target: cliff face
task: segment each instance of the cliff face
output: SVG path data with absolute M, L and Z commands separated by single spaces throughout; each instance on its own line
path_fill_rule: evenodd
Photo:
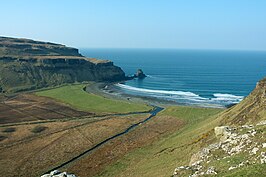
M 9 38 L 7 37 L 0 37 L 0 55 L 12 55 L 23 56 L 50 55 L 50 56 L 54 55 L 77 56 L 81 56 L 78 51 L 78 49 L 67 47 L 64 45 L 45 42 L 36 41 L 28 39 Z
M 50 43 L 41 42 L 25 39 L 20 39 L 0 37 L 0 92 L 13 92 L 58 85 L 65 83 L 69 83 L 87 81 L 119 81 L 125 79 L 125 73 L 118 67 L 113 65 L 113 62 L 106 60 L 100 60 L 84 57 L 78 53 L 78 49 L 67 47 L 63 45 Z

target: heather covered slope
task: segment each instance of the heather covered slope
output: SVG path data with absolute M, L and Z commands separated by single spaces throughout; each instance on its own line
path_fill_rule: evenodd
M 0 37 L 0 92 L 14 92 L 58 85 L 65 83 L 70 83 L 88 81 L 119 81 L 125 79 L 125 75 L 121 68 L 113 65 L 113 62 L 106 60 L 100 60 L 84 57 L 78 53 L 78 49 L 67 47 L 63 45 L 36 41 L 25 39 L 21 39 Z

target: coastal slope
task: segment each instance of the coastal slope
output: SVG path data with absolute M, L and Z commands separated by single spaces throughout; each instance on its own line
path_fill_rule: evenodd
M 266 172 L 265 168 L 266 162 L 266 140 L 265 136 L 266 130 L 266 78 L 265 78 L 258 82 L 255 89 L 242 101 L 238 104 L 224 111 L 218 115 L 214 121 L 216 121 L 215 127 L 213 127 L 205 141 L 210 143 L 203 143 L 203 147 L 197 152 L 192 155 L 190 160 L 189 165 L 183 165 L 176 168 L 173 175 L 174 177 L 181 176 L 201 176 L 206 175 L 229 176 L 264 176 Z
M 263 79 L 257 83 L 255 89 L 243 100 L 238 104 L 225 111 L 220 116 L 221 121 L 222 119 L 222 124 L 235 125 L 254 124 L 266 119 L 266 78 Z
M 87 58 L 81 55 L 76 48 L 67 47 L 63 45 L 46 42 L 35 41 L 33 40 L 4 37 L 0 37 L 0 92 L 14 92 L 58 85 L 66 83 L 70 83 L 88 81 L 119 81 L 125 79 L 125 74 L 121 68 L 114 65 L 112 61 L 104 60 L 100 60 L 92 58 Z
M 167 120 L 172 119 L 183 121 L 182 127 L 161 137 L 159 136 L 156 141 L 149 145 L 144 146 L 136 150 L 133 150 L 126 155 L 108 166 L 96 176 L 172 176 L 176 177 L 183 176 L 261 176 L 266 173 L 265 169 L 266 159 L 266 141 L 265 137 L 266 129 L 266 120 L 265 109 L 266 96 L 265 98 L 266 89 L 265 85 L 266 77 L 258 82 L 253 92 L 238 104 L 228 109 L 221 109 L 201 108 L 181 106 L 169 106 L 157 116 L 158 120 L 167 117 Z

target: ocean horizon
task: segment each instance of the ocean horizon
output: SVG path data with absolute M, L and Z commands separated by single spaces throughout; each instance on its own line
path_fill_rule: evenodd
M 133 75 L 137 69 L 142 69 L 147 76 L 144 80 L 137 79 L 131 80 L 124 83 L 116 84 L 117 89 L 122 93 L 141 96 L 159 98 L 163 100 L 173 101 L 180 104 L 195 105 L 213 107 L 223 107 L 240 102 L 246 96 L 255 88 L 257 82 L 266 75 L 266 51 L 214 50 L 166 49 L 83 49 L 80 50 L 82 55 L 95 58 L 112 60 L 114 64 L 120 67 L 125 71 L 126 75 Z

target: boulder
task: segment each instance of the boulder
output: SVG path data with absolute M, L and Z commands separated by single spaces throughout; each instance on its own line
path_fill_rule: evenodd
M 259 151 L 259 148 L 255 147 L 251 150 L 251 154 L 255 154 L 253 155 L 257 154 L 257 151 Z
M 60 171 L 58 170 L 53 170 L 55 171 L 51 171 L 50 174 L 51 175 L 56 175 L 60 174 Z
M 262 147 L 265 148 L 266 148 L 266 143 L 262 143 Z
M 40 177 L 51 177 L 51 175 L 49 174 L 45 174 Z
M 260 158 L 261 164 L 266 164 L 266 152 L 261 152 L 261 160 Z
M 232 131 L 232 129 L 228 126 L 221 126 L 219 127 L 215 127 L 214 130 L 216 137 L 220 137 L 231 133 Z
M 55 171 L 51 171 L 49 174 L 45 174 L 40 177 L 75 177 L 77 176 L 73 174 L 69 174 L 66 172 L 61 172 L 58 170 L 53 170 Z
M 206 172 L 206 174 L 217 174 L 217 172 L 216 172 L 214 167 L 212 166 L 208 168 Z

